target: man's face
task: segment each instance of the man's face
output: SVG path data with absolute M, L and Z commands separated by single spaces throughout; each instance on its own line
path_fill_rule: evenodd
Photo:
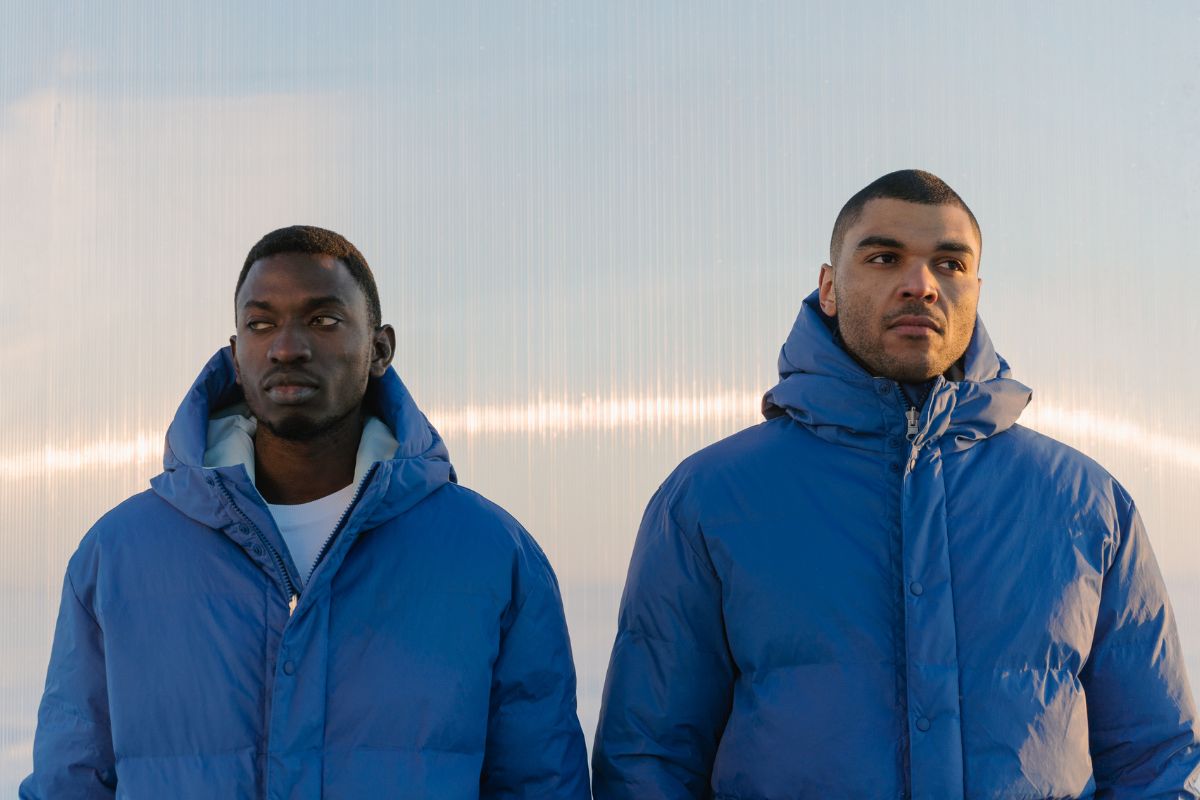
M 231 338 L 236 374 L 251 412 L 266 428 L 280 438 L 300 441 L 313 439 L 359 411 L 369 377 L 382 375 L 390 362 L 394 348 L 394 333 L 389 325 L 372 331 L 365 295 L 343 262 L 329 256 L 286 252 L 258 260 L 252 266 L 236 298 L 237 335 Z
M 858 221 L 847 230 L 834 266 L 822 265 L 820 276 L 820 300 L 823 311 L 837 320 L 841 335 L 850 352 L 875 375 L 906 382 L 922 382 L 943 373 L 963 355 L 972 336 L 980 287 L 978 272 L 980 241 L 967 213 L 955 205 L 927 205 L 887 198 L 868 200 Z

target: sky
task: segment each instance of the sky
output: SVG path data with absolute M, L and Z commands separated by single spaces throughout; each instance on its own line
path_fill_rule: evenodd
M 1200 417 L 1200 374 L 1189 366 L 1200 336 L 1200 274 L 1192 267 L 1200 199 L 1200 11 L 1195 4 L 937 2 L 366 3 L 345 9 L 312 2 L 55 4 L 49 9 L 3 0 L 0 7 L 0 397 L 0 607 L 6 652 L 0 679 L 0 792 L 23 775 L 65 563 L 88 525 L 158 471 L 163 431 L 195 373 L 232 332 L 232 289 L 247 249 L 266 231 L 291 223 L 317 224 L 346 234 L 369 258 L 399 342 L 395 367 L 447 442 L 461 480 L 507 508 L 543 543 L 560 577 L 580 674 L 580 716 L 590 739 L 636 521 L 655 487 L 687 453 L 758 420 L 758 398 L 774 384 L 777 352 L 826 255 L 832 218 L 848 196 L 882 173 L 913 166 L 939 173 L 970 203 L 984 230 L 981 313 L 998 348 L 1036 398 L 1021 420 L 1098 458 L 1136 497 L 1170 587 L 1194 683 L 1200 678 Z

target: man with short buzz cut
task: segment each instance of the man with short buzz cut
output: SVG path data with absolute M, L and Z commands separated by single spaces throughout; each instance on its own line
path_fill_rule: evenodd
M 503 510 L 457 484 L 445 447 L 391 367 L 396 332 L 382 321 L 377 287 L 363 255 L 338 233 L 297 225 L 269 233 L 250 250 L 235 289 L 237 334 L 204 366 L 168 430 L 163 474 L 97 522 L 69 563 L 34 746 L 34 771 L 21 787 L 21 798 L 431 798 L 588 798 L 586 755 L 575 706 L 575 677 L 558 588 L 551 567 L 533 539 Z
M 1200 731 L 1163 582 L 1132 499 L 1112 477 L 1088 457 L 1016 423 L 1032 394 L 1012 376 L 976 315 L 981 237 L 974 215 L 951 188 L 930 173 L 906 169 L 877 179 L 846 202 L 834 227 L 830 255 L 779 356 L 781 380 L 762 401 L 765 421 L 685 459 L 651 499 L 635 542 L 593 755 L 596 800 L 674 798 L 948 799 L 953 798 L 1172 800 L 1200 797 Z

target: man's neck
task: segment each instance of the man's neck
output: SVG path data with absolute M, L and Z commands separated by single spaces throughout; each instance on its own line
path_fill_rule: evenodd
M 301 441 L 279 438 L 260 423 L 255 436 L 255 483 L 262 497 L 270 504 L 291 505 L 309 502 L 331 494 L 349 485 L 353 480 L 357 455 L 364 422 L 364 413 L 359 409 L 313 439 Z
M 931 389 L 935 379 L 931 378 L 924 381 L 913 382 L 903 381 L 898 382 L 905 397 L 911 406 L 922 410 L 928 398 Z

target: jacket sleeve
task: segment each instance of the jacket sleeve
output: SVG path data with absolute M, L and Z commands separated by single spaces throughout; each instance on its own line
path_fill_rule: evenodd
M 39 710 L 33 749 L 33 772 L 21 785 L 19 795 L 22 800 L 79 800 L 114 797 L 117 782 L 109 719 L 103 639 L 101 629 L 91 611 L 78 595 L 69 568 L 64 584 L 45 687 Z
M 480 790 L 480 798 L 535 798 L 585 800 L 589 797 L 586 749 L 576 710 L 576 680 L 568 634 L 557 582 L 548 561 L 532 539 L 522 531 L 513 571 L 513 598 L 502 629 L 499 654 L 494 665 L 486 747 Z
M 600 800 L 623 798 L 709 798 L 711 775 L 717 747 L 729 715 L 736 672 L 728 646 L 723 619 L 721 585 L 696 526 L 679 526 L 671 510 L 671 489 L 665 484 L 649 503 L 636 540 L 618 621 L 618 630 L 607 675 L 593 762 L 594 797 Z
M 1177 800 L 1200 797 L 1200 728 L 1185 672 L 1182 654 L 1164 584 L 1140 518 L 1130 500 L 1119 513 L 1114 555 L 1103 582 L 1098 619 L 1091 653 L 1081 675 L 1087 701 L 1091 748 L 1098 800 Z

